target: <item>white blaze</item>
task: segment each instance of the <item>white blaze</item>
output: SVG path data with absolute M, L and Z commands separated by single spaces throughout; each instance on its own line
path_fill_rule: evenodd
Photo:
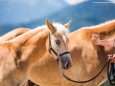
M 63 35 L 63 39 L 66 44 L 67 39 L 65 35 Z

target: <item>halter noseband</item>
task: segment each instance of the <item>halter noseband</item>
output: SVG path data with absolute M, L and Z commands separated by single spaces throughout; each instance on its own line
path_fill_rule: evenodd
M 51 50 L 56 56 L 60 57 L 64 55 L 70 53 L 68 51 L 63 53 L 59 54 L 53 49 L 51 45 L 51 42 L 50 31 L 48 36 L 49 42 L 49 52 L 51 55 Z M 59 60 L 59 59 L 60 58 L 56 59 Z

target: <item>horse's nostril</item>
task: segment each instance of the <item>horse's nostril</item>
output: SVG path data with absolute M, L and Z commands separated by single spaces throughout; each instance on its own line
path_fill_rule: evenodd
M 67 69 L 71 67 L 73 65 L 70 63 L 66 62 L 65 65 L 65 69 Z
M 68 62 L 66 62 L 65 65 L 65 67 L 68 67 Z
M 67 66 L 67 68 L 70 68 L 72 66 L 71 63 L 68 63 Z

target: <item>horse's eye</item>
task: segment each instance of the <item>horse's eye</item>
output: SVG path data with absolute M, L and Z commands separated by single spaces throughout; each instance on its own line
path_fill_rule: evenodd
M 60 40 L 55 40 L 56 44 L 59 45 L 60 45 Z

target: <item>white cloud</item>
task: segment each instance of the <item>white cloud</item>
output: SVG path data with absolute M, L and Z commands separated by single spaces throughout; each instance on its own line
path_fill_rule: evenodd
M 74 5 L 84 2 L 89 0 L 63 0 L 66 2 L 70 5 Z
M 109 1 L 115 4 L 115 0 L 107 0 Z

